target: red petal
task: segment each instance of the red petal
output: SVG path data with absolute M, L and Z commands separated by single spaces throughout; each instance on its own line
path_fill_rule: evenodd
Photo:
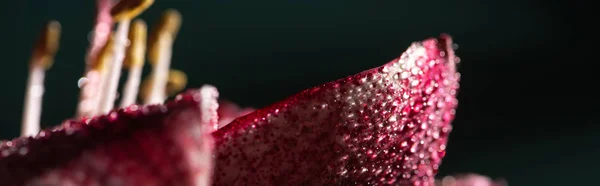
M 248 114 L 256 110 L 252 108 L 241 108 L 236 104 L 229 101 L 224 100 L 219 102 L 219 109 L 217 110 L 219 117 L 218 128 L 220 128 L 228 124 L 232 121 L 237 118 Z
M 433 185 L 433 179 L 444 153 L 446 142 L 457 101 L 455 97 L 458 86 L 458 74 L 455 69 L 456 63 L 451 44 L 451 38 L 445 35 L 437 39 L 431 39 L 415 43 L 400 57 L 383 66 L 303 91 L 278 103 L 235 120 L 226 126 L 213 133 L 216 144 L 216 163 L 214 180 L 216 185 L 350 185 L 365 184 Z
M 217 91 L 214 87 L 206 86 L 199 90 L 187 92 L 178 96 L 176 100 L 163 105 L 141 106 L 136 105 L 89 120 L 67 122 L 55 129 L 43 131 L 37 137 L 22 138 L 0 143 L 0 180 L 5 186 L 28 185 L 187 185 L 208 184 L 212 167 L 212 138 L 207 132 L 211 132 L 217 123 Z

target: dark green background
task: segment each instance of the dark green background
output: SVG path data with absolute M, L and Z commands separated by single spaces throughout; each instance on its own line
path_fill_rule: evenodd
M 441 173 L 476 172 L 496 177 L 504 177 L 513 185 L 575 185 L 593 182 L 599 161 L 595 157 L 600 156 L 598 106 L 593 71 L 587 64 L 597 62 L 597 58 L 584 58 L 582 48 L 585 27 L 574 24 L 591 13 L 577 10 L 573 3 L 562 3 L 512 0 L 480 1 L 476 0 L 454 1 L 435 0 L 429 1 L 394 1 L 272 0 L 268 1 L 230 0 L 157 0 L 154 6 L 141 16 L 152 25 L 165 8 L 177 8 L 184 15 L 184 23 L 174 47 L 173 67 L 185 70 L 190 78 L 189 88 L 209 83 L 218 87 L 222 97 L 250 106 L 261 107 L 309 87 L 380 65 L 394 58 L 407 48 L 412 41 L 421 40 L 445 32 L 453 35 L 460 47 L 457 53 L 463 59 L 460 68 L 462 75 L 459 108 L 448 152 Z M 63 25 L 63 37 L 55 65 L 48 73 L 42 120 L 44 126 L 54 125 L 73 115 L 78 95 L 77 80 L 82 73 L 84 54 L 88 44 L 87 35 L 91 31 L 95 9 L 93 1 L 57 0 L 4 1 L 0 11 L 1 61 L 0 76 L 2 104 L 0 122 L 0 138 L 11 138 L 18 135 L 29 54 L 40 29 L 46 21 L 57 18 Z

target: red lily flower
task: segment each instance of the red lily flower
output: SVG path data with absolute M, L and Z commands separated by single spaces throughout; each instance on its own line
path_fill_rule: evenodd
M 458 81 L 450 37 L 443 36 L 437 40 L 431 39 L 414 44 L 401 57 L 383 66 L 306 90 L 281 102 L 239 118 L 212 134 L 216 142 L 216 156 L 214 180 L 215 185 L 345 184 L 396 184 L 433 185 L 433 177 L 444 154 L 447 135 L 457 102 L 455 97 Z M 22 138 L 2 143 L 0 163 L 1 180 L 12 178 L 8 185 L 22 185 L 28 183 L 56 184 L 71 183 L 79 184 L 108 183 L 112 180 L 127 184 L 167 184 L 190 185 L 196 178 L 189 175 L 198 169 L 203 169 L 198 174 L 206 176 L 211 169 L 194 166 L 197 161 L 210 164 L 210 158 L 196 159 L 210 153 L 210 137 L 203 137 L 199 126 L 213 125 L 207 128 L 217 128 L 217 115 L 216 90 L 204 87 L 204 93 L 193 92 L 181 95 L 178 99 L 163 106 L 135 106 L 89 120 L 71 121 L 49 131 L 44 131 L 35 137 Z M 43 154 L 56 154 L 54 158 L 39 158 Z
M 134 105 L 93 116 L 113 107 L 111 91 L 101 92 L 102 99 L 82 96 L 96 101 L 81 109 L 84 117 L 67 121 L 57 127 L 40 132 L 34 136 L 0 142 L 0 180 L 5 185 L 207 185 L 414 185 L 432 186 L 436 184 L 434 177 L 445 154 L 446 144 L 457 104 L 456 98 L 459 76 L 456 70 L 458 59 L 453 53 L 451 37 L 443 35 L 438 38 L 413 43 L 400 57 L 374 69 L 308 89 L 263 109 L 242 108 L 230 102 L 217 103 L 218 93 L 214 87 L 208 86 L 181 94 L 166 104 Z M 152 3 L 144 0 L 111 9 L 119 18 L 119 30 L 102 50 L 98 49 L 104 39 L 96 38 L 89 55 L 102 83 L 103 90 L 113 89 L 120 73 L 103 73 L 106 69 L 119 70 L 125 51 L 124 40 L 131 19 Z M 163 90 L 167 87 L 183 87 L 185 80 L 181 74 L 174 80 L 169 79 L 170 47 L 181 22 L 179 13 L 173 10 L 168 12 L 156 30 L 149 60 L 153 62 L 152 87 Z M 135 48 L 127 55 L 138 55 L 124 59 L 136 59 L 137 65 L 143 62 L 143 46 L 146 27 L 144 21 L 136 21 L 130 35 L 137 38 Z M 112 24 L 107 17 L 107 0 L 99 0 L 102 9 L 98 24 Z M 35 119 L 41 98 L 32 93 L 30 105 L 34 113 L 26 116 Z M 166 96 L 164 92 L 154 90 L 148 100 L 161 103 Z M 53 52 L 42 51 L 44 58 L 33 58 L 42 62 L 50 61 Z M 43 79 L 38 78 L 31 84 L 42 87 Z M 133 75 L 132 82 L 139 82 L 139 76 Z M 472 183 L 458 180 L 454 185 Z M 24 135 L 37 131 L 33 127 Z M 136 91 L 127 96 L 136 98 Z M 462 180 L 476 180 L 473 176 Z M 37 122 L 25 122 L 30 126 Z
M 198 90 L 192 90 L 178 96 L 175 100 L 164 105 L 133 106 L 90 119 L 75 120 L 67 121 L 54 129 L 42 131 L 36 137 L 23 137 L 10 141 L 0 142 L 0 179 L 4 185 L 10 186 L 17 185 L 207 185 L 211 176 L 212 164 L 212 138 L 209 134 L 217 124 L 217 91 L 214 87 L 206 86 Z
M 458 85 L 458 75 L 455 70 L 455 57 L 451 48 L 452 42 L 450 38 L 444 35 L 438 39 L 431 39 L 413 44 L 401 57 L 377 68 L 306 90 L 280 102 L 237 119 L 213 133 L 216 145 L 215 185 L 281 185 L 368 184 L 433 185 L 433 177 L 437 170 L 445 151 L 447 136 L 451 129 L 450 123 L 454 116 L 454 109 L 457 104 L 455 96 Z

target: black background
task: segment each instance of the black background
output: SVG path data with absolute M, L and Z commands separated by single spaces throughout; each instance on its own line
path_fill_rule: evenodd
M 464 172 L 474 172 L 507 179 L 511 185 L 581 185 L 594 183 L 600 156 L 599 113 L 594 69 L 589 65 L 598 62 L 596 57 L 583 57 L 594 53 L 595 47 L 583 47 L 596 36 L 583 34 L 592 30 L 596 23 L 586 20 L 592 13 L 565 1 L 564 3 L 510 0 L 420 1 L 403 1 L 273 0 L 265 1 L 219 0 L 159 0 L 141 16 L 152 25 L 165 8 L 176 8 L 183 13 L 184 23 L 174 47 L 173 67 L 185 70 L 190 78 L 189 88 L 209 84 L 217 86 L 222 97 L 247 106 L 262 107 L 307 88 L 378 66 L 396 57 L 413 42 L 444 33 L 450 33 L 459 45 L 457 53 L 462 59 L 459 70 L 462 74 L 460 101 L 447 155 L 441 170 L 441 175 Z M 12 138 L 18 135 L 27 70 L 27 64 L 32 47 L 43 24 L 52 18 L 62 22 L 63 36 L 55 65 L 47 74 L 42 121 L 45 127 L 54 125 L 73 115 L 78 97 L 77 79 L 82 75 L 84 54 L 88 43 L 87 36 L 93 25 L 95 9 L 93 1 L 58 1 L 25 0 L 3 2 L 0 9 L 1 63 L 0 71 L 1 97 L 0 138 Z

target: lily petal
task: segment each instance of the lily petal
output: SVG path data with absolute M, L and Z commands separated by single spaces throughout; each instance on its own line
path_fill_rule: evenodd
M 42 131 L 35 137 L 17 139 L 0 143 L 0 182 L 7 186 L 30 185 L 115 185 L 209 185 L 212 172 L 212 158 L 213 140 L 209 133 L 213 131 L 217 122 L 218 93 L 213 86 L 205 86 L 200 89 L 181 94 L 175 100 L 164 105 L 139 106 L 135 105 L 94 118 L 67 122 L 54 129 Z
M 255 111 L 257 109 L 251 108 L 242 108 L 238 105 L 232 102 L 224 100 L 219 101 L 219 108 L 217 112 L 218 112 L 219 116 L 218 128 L 222 128 L 224 126 L 228 124 L 232 121 L 237 118 L 248 114 Z
M 362 185 L 434 185 L 434 176 L 444 156 L 447 138 L 454 115 L 454 110 L 457 105 L 458 74 L 456 70 L 457 59 L 454 55 L 451 37 L 444 35 L 439 38 L 414 43 L 402 56 L 380 67 L 362 72 L 358 74 L 305 90 L 282 101 L 239 118 L 213 133 L 216 147 L 215 185 Z

